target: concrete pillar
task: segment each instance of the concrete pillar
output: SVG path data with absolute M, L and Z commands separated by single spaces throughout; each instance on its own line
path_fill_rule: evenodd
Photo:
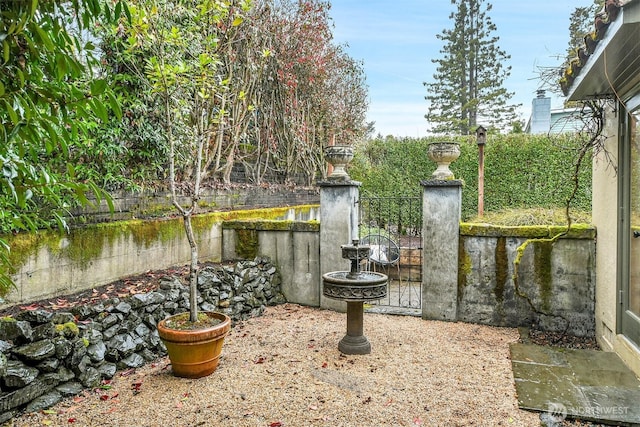
M 423 189 L 423 226 L 422 305 L 422 318 L 427 319 L 453 321 L 457 320 L 459 227 L 461 215 L 462 180 L 430 180 L 421 182 Z
M 348 180 L 327 180 L 319 183 L 320 193 L 320 282 L 324 273 L 335 271 L 350 271 L 350 261 L 342 257 L 341 245 L 350 244 L 353 236 L 357 236 L 357 218 L 360 182 Z M 322 293 L 322 283 L 320 283 L 320 306 L 326 308 L 344 312 L 347 306 L 345 302 L 324 297 Z

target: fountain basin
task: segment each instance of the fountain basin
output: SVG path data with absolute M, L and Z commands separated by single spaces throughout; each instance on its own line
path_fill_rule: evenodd
M 376 272 L 363 271 L 359 272 L 355 275 L 351 272 L 345 271 L 335 271 L 323 274 L 323 295 L 329 298 L 350 302 L 361 302 L 375 300 L 386 297 L 387 293 L 387 283 L 388 279 L 387 275 Z

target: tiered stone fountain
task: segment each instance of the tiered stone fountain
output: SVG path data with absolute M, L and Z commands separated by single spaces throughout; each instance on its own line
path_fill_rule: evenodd
M 358 234 L 358 192 L 359 182 L 352 181 L 344 168 L 353 157 L 353 149 L 349 146 L 334 145 L 326 148 L 325 153 L 326 160 L 333 165 L 333 172 L 328 176 L 326 181 L 320 183 L 321 213 L 321 270 L 327 272 L 322 275 L 323 297 L 347 302 L 347 334 L 339 341 L 338 348 L 343 354 L 370 354 L 371 344 L 363 333 L 363 322 L 364 302 L 384 298 L 387 294 L 387 276 L 378 272 L 361 271 L 361 262 L 368 259 L 370 251 L 370 246 L 359 245 Z M 350 236 L 351 244 L 341 245 L 342 258 L 351 261 L 350 271 L 332 271 L 325 267 L 344 264 L 338 257 L 337 250 L 339 241 L 336 237 L 345 232 Z M 322 302 L 321 306 L 334 309 L 338 308 Z M 335 304 L 341 308 L 342 304 Z
M 323 295 L 329 298 L 346 301 L 347 305 L 347 331 L 345 336 L 339 341 L 338 348 L 343 354 L 369 354 L 371 350 L 371 344 L 363 332 L 363 322 L 364 302 L 384 298 L 387 294 L 387 283 L 388 279 L 386 275 L 379 272 L 361 271 L 361 262 L 369 257 L 370 246 L 360 245 L 358 239 L 353 239 L 351 244 L 341 245 L 342 257 L 351 261 L 351 271 L 336 271 L 325 273 L 323 277 Z

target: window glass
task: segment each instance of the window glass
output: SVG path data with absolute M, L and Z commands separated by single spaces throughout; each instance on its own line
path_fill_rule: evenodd
M 630 193 L 631 225 L 632 229 L 630 247 L 630 266 L 629 289 L 629 305 L 628 309 L 640 317 L 640 127 L 638 119 L 640 119 L 640 111 L 636 110 L 631 116 L 630 148 L 631 174 Z

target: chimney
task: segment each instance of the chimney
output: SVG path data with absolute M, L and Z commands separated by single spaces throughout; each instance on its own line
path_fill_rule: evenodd
M 546 96 L 545 90 L 537 90 L 537 97 L 533 99 L 532 106 L 532 114 L 530 124 L 530 133 L 535 134 L 549 133 L 551 122 L 551 98 Z

